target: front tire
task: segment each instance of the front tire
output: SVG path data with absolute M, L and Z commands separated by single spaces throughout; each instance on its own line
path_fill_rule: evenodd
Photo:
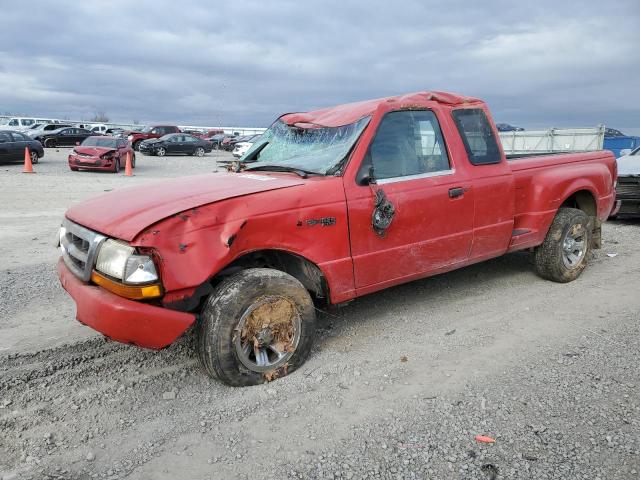
M 241 271 L 220 283 L 206 301 L 199 320 L 197 348 L 201 365 L 208 375 L 232 386 L 245 386 L 261 384 L 292 372 L 305 362 L 313 345 L 315 333 L 315 312 L 312 300 L 308 292 L 300 282 L 289 274 L 273 269 L 255 268 Z
M 30 151 L 30 156 L 31 162 L 33 165 L 38 164 L 39 160 L 39 156 L 37 152 L 38 151 Z
M 120 159 L 119 157 L 115 157 L 114 160 L 113 173 L 118 174 L 120 171 Z
M 543 278 L 561 283 L 567 283 L 578 278 L 587 265 L 588 255 L 590 251 L 592 235 L 591 226 L 588 215 L 582 210 L 571 208 L 560 208 L 553 221 L 544 241 L 535 251 L 535 265 L 537 273 Z
M 160 147 L 155 150 L 155 154 L 160 157 L 166 156 L 165 155 L 166 153 L 166 149 L 164 147 Z
M 57 142 L 55 139 L 49 138 L 44 141 L 44 147 L 50 148 L 54 148 L 57 146 Z
M 132 148 L 135 150 L 133 151 L 138 151 L 140 150 L 140 146 L 141 142 L 140 140 L 133 143 Z

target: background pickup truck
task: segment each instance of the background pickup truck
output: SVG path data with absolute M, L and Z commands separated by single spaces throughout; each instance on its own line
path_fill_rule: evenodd
M 61 258 L 57 265 L 62 284 L 76 302 L 78 320 L 115 340 L 150 348 L 164 348 L 195 324 L 199 357 L 206 373 L 234 386 L 251 385 L 274 379 L 298 368 L 309 354 L 315 333 L 315 305 L 337 304 L 408 281 L 441 273 L 518 250 L 531 249 L 539 276 L 561 283 L 576 279 L 586 266 L 590 248 L 600 246 L 600 224 L 613 209 L 616 166 L 612 153 L 604 151 L 506 159 L 486 105 L 478 99 L 440 92 L 425 92 L 339 106 L 306 113 L 287 114 L 279 118 L 240 160 L 237 171 L 169 180 L 160 185 L 142 186 L 106 194 L 74 206 L 67 212 L 60 231 Z
M 158 126 L 148 126 L 139 131 L 129 131 L 124 134 L 136 152 L 139 151 L 139 146 L 142 141 L 148 139 L 159 138 L 167 134 L 176 133 L 180 133 L 180 129 L 176 126 L 171 126 L 162 125 Z

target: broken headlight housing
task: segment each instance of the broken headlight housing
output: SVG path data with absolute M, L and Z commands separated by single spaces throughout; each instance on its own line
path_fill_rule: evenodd
M 99 272 L 116 279 L 121 280 L 124 284 L 138 285 L 151 283 L 158 281 L 158 275 L 153 260 L 150 256 L 137 254 L 134 248 L 123 242 L 111 239 L 108 239 L 101 245 L 96 262 L 95 269 Z

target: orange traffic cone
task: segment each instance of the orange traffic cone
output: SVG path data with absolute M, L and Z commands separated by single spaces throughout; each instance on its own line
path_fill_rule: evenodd
M 30 152 L 28 147 L 25 147 L 24 162 L 23 174 L 24 173 L 34 173 L 32 164 L 31 159 Z
M 131 152 L 127 152 L 125 168 L 125 176 L 132 176 L 132 169 Z

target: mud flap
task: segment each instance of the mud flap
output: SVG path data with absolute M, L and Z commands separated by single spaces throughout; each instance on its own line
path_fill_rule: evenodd
M 589 226 L 592 232 L 591 243 L 591 249 L 600 249 L 602 246 L 602 222 L 599 218 L 595 217 L 590 217 Z

